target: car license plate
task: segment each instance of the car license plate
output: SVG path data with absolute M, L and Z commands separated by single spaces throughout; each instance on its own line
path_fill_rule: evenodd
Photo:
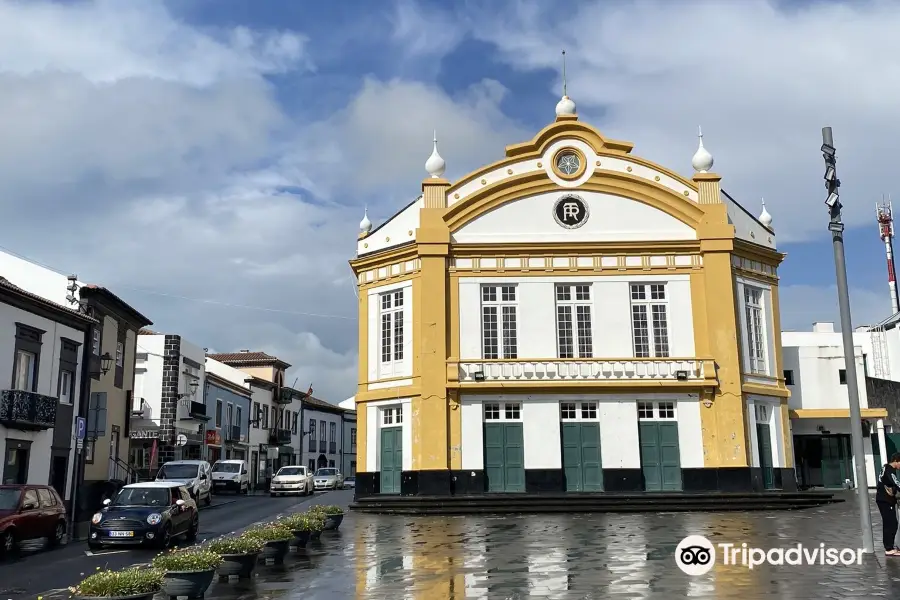
M 110 537 L 133 537 L 135 532 L 131 531 L 110 531 Z

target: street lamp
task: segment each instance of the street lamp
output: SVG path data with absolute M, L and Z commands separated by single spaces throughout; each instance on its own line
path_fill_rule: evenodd
M 823 127 L 822 132 L 823 145 L 821 147 L 826 168 L 824 176 L 826 189 L 828 193 L 825 203 L 829 211 L 830 221 L 828 227 L 832 234 L 841 328 L 845 364 L 848 375 L 846 379 L 848 394 L 853 458 L 855 463 L 857 496 L 859 507 L 864 552 L 869 553 L 874 552 L 874 545 L 865 462 L 861 414 L 859 402 L 858 382 L 855 369 L 855 357 L 843 238 L 842 234 L 844 227 L 841 218 L 841 204 L 839 198 L 840 181 L 836 174 L 836 154 L 831 127 Z
M 112 356 L 107 352 L 100 357 L 101 363 L 101 369 L 103 376 L 111 369 L 113 360 Z

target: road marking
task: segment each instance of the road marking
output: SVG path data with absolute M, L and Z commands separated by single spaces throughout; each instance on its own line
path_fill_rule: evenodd
M 102 556 L 116 554 L 126 553 L 132 551 L 125 548 L 125 550 L 115 550 L 95 552 L 88 550 L 84 552 L 86 556 Z

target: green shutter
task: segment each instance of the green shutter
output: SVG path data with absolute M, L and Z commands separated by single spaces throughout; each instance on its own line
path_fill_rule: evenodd
M 603 487 L 600 445 L 599 423 L 586 423 L 568 422 L 562 424 L 562 455 L 567 491 L 602 491 Z
M 774 475 L 772 451 L 772 447 L 770 433 L 770 426 L 766 423 L 757 423 L 756 426 L 759 461 L 763 479 L 763 485 L 765 489 L 774 489 Z
M 381 429 L 381 466 L 380 470 L 381 476 L 380 494 L 399 494 L 402 469 L 402 427 L 391 427 Z
M 524 453 L 523 425 L 519 423 L 494 422 L 484 424 L 484 460 L 485 474 L 488 480 L 488 492 L 525 492 Z
M 572 422 L 562 423 L 562 454 L 564 474 L 566 479 L 566 491 L 579 492 L 584 490 L 584 484 L 582 474 L 582 467 L 581 456 L 582 452 L 581 443 L 581 428 L 579 423 Z
M 682 491 L 682 484 L 679 444 L 677 422 L 665 421 L 640 421 L 639 427 L 641 459 L 646 491 Z
M 485 475 L 488 481 L 487 488 L 489 492 L 501 492 L 505 490 L 505 484 L 504 473 L 505 469 L 504 450 L 504 433 L 502 423 L 486 423 L 484 427 L 484 461 Z

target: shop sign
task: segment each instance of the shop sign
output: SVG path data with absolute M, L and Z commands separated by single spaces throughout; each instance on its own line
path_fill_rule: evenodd
M 157 429 L 138 429 L 130 431 L 130 439 L 158 439 L 161 432 Z
M 219 430 L 208 430 L 206 433 L 206 444 L 211 445 L 221 445 L 221 436 Z

